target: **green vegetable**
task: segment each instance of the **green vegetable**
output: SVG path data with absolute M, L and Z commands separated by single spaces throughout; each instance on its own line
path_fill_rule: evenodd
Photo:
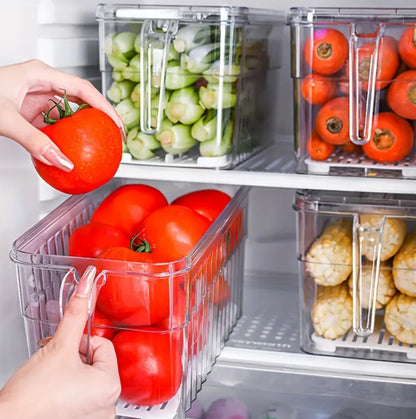
M 198 74 L 202 73 L 210 67 L 219 57 L 220 51 L 220 47 L 218 43 L 213 43 L 211 44 L 207 44 L 201 45 L 193 49 L 186 54 L 185 53 L 181 55 L 181 66 L 185 69 L 192 73 Z
M 109 63 L 113 68 L 113 69 L 121 72 L 128 64 L 129 61 L 128 60 L 120 59 L 120 58 L 109 55 L 107 58 Z
M 132 156 L 140 160 L 146 160 L 152 158 L 154 155 L 153 151 L 161 147 L 160 143 L 154 136 L 145 134 L 143 132 L 139 131 L 138 127 L 134 127 L 128 132 L 126 140 L 127 147 Z
M 117 103 L 124 99 L 128 98 L 131 94 L 135 85 L 136 84 L 131 81 L 127 80 L 124 80 L 119 82 L 115 80 L 107 91 L 107 95 L 110 100 Z
M 199 98 L 202 105 L 207 109 L 217 109 L 221 107 L 223 109 L 234 107 L 236 102 L 236 97 L 235 88 L 233 84 L 229 83 L 210 83 L 206 86 L 201 86 L 199 90 Z
M 165 86 L 167 89 L 174 90 L 189 86 L 196 82 L 199 77 L 192 74 L 188 71 L 180 66 L 179 61 L 171 61 L 167 63 L 166 71 L 166 75 Z
M 168 61 L 176 60 L 177 62 L 180 58 L 180 55 L 175 49 L 173 45 L 174 44 L 170 44 L 169 46 L 168 57 Z
M 132 57 L 127 66 L 122 69 L 122 73 L 125 79 L 127 79 L 135 82 L 139 82 L 140 80 L 140 54 L 136 54 L 136 55 Z
M 185 26 L 179 29 L 173 41 L 173 45 L 175 49 L 178 53 L 188 52 L 198 46 L 209 43 L 211 38 L 211 28 L 205 24 L 199 25 L 195 24 Z
M 183 153 L 187 151 L 198 142 L 190 135 L 191 128 L 189 125 L 177 124 L 165 129 L 161 130 L 157 137 L 160 141 L 163 148 L 167 153 L 172 154 L 179 154 Z
M 140 103 L 141 89 L 140 83 L 139 83 L 135 85 L 131 93 L 130 97 L 137 107 L 140 107 Z M 153 103 L 153 98 L 157 97 L 157 96 L 159 92 L 159 88 L 155 87 L 152 87 L 151 90 L 151 95 L 152 101 Z
M 128 130 L 134 127 L 139 125 L 140 121 L 140 110 L 130 98 L 126 98 L 117 104 L 115 107 L 116 112 L 119 114 L 125 125 Z
M 151 107 L 150 114 L 151 127 L 156 128 L 157 128 L 157 124 L 159 112 L 161 112 L 160 122 L 161 121 L 165 118 L 165 110 L 170 97 L 171 93 L 170 91 L 165 91 L 164 98 L 163 102 L 159 104 L 161 98 L 159 94 L 154 95 L 153 99 L 151 100 L 150 109 Z M 160 104 L 160 109 L 159 107 Z
M 213 109 L 208 111 L 191 127 L 191 135 L 196 139 L 201 142 L 208 140 L 216 136 L 217 126 L 217 111 Z
M 200 118 L 204 112 L 204 109 L 199 104 L 198 96 L 193 86 L 192 86 L 176 90 L 172 94 L 166 106 L 166 116 L 174 123 L 180 122 L 187 125 L 192 124 Z
M 224 130 L 223 135 L 220 141 L 216 138 L 211 139 L 200 143 L 199 149 L 201 156 L 206 157 L 219 157 L 224 155 L 231 151 L 232 146 L 233 126 L 233 121 L 229 121 L 226 125 Z
M 208 69 L 203 72 L 204 78 L 210 83 L 217 83 L 221 78 L 224 82 L 231 83 L 236 81 L 238 76 L 240 73 L 240 66 L 235 64 L 224 65 L 224 67 L 221 72 L 220 64 L 219 60 L 213 63 Z
M 120 33 L 115 33 L 107 35 L 104 42 L 104 50 L 110 62 L 110 56 L 112 60 L 116 60 L 127 63 L 136 53 L 134 46 L 134 42 L 137 34 L 130 32 L 122 32 Z
M 160 135 L 160 133 L 164 131 L 164 130 L 169 128 L 173 126 L 174 124 L 167 118 L 166 118 L 161 122 L 161 126 L 159 132 L 155 134 L 155 138 L 160 142 L 161 142 Z
M 137 53 L 140 53 L 141 51 L 141 35 L 140 30 L 138 34 L 135 38 L 134 41 L 134 48 Z
M 119 82 L 124 80 L 124 78 L 121 71 L 119 70 L 114 70 L 112 73 L 112 78 L 114 81 L 118 81 Z

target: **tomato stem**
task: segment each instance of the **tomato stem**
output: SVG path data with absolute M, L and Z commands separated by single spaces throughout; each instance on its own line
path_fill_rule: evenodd
M 386 129 L 376 129 L 373 137 L 373 141 L 377 149 L 383 150 L 384 149 L 388 149 L 392 147 L 395 141 L 395 137 L 391 131 Z
M 66 117 L 72 116 L 76 112 L 88 106 L 87 104 L 83 104 L 79 105 L 77 109 L 73 111 L 69 103 L 65 90 L 64 89 L 63 100 L 64 106 L 61 105 L 62 100 L 58 102 L 53 99 L 49 100 L 55 104 L 47 111 L 43 113 L 44 117 L 44 122 L 49 125 L 51 125 L 55 123 L 59 120 Z M 59 119 L 53 119 L 50 117 L 50 113 L 53 109 L 57 109 L 59 115 Z
M 342 130 L 343 124 L 341 120 L 338 118 L 332 117 L 327 120 L 326 127 L 329 132 L 333 134 L 338 133 Z
M 412 84 L 409 88 L 407 92 L 407 96 L 410 102 L 414 105 L 416 105 L 416 84 Z
M 131 240 L 130 243 L 130 249 L 136 252 L 141 253 L 151 253 L 151 248 L 150 243 L 146 240 L 138 237 L 140 233 L 134 235 Z M 136 243 L 136 239 L 138 239 L 138 243 Z
M 332 54 L 332 47 L 330 43 L 324 42 L 317 46 L 317 53 L 320 58 L 324 58 L 325 59 L 329 58 Z

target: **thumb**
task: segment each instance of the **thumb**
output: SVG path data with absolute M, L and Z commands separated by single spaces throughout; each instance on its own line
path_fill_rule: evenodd
M 53 338 L 57 343 L 59 342 L 62 346 L 68 348 L 69 352 L 78 354 L 81 340 L 84 333 L 85 325 L 88 318 L 88 310 L 89 296 L 93 286 L 96 273 L 96 268 L 93 266 L 89 266 L 84 273 L 81 278 L 75 293 L 71 298 L 64 312 L 62 319 L 58 325 Z
M 0 134 L 14 140 L 24 147 L 34 158 L 48 165 L 56 166 L 60 169 L 68 172 L 72 170 L 74 166 L 72 162 L 63 154 L 52 140 L 45 134 L 36 128 L 30 123 L 7 101 L 0 101 L 0 106 L 3 110 L 0 114 Z

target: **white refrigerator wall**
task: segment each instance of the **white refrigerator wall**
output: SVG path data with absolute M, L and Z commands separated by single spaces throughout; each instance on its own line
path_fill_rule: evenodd
M 88 78 L 99 86 L 98 51 L 98 31 L 95 19 L 96 0 L 16 0 L 12 2 L 1 0 L 0 5 L 0 35 L 1 43 L 0 66 L 34 58 L 39 58 L 60 69 Z M 0 186 L 2 193 L 0 201 L 0 264 L 1 268 L 0 288 L 0 387 L 27 356 L 26 344 L 18 300 L 15 269 L 8 256 L 13 240 L 35 223 L 40 216 L 62 198 L 38 179 L 28 155 L 20 146 L 9 140 L 0 137 Z M 297 268 L 296 262 L 295 215 L 291 208 L 294 190 L 271 188 L 253 188 L 250 197 L 249 237 L 246 263 L 247 269 L 295 273 Z M 289 30 L 286 26 L 283 44 L 283 66 L 279 74 L 277 104 L 276 129 L 282 136 L 292 136 L 292 115 L 290 69 L 290 53 Z M 228 5 L 275 9 L 285 11 L 294 6 L 323 6 L 334 7 L 335 1 L 303 1 L 237 0 L 225 2 L 193 0 L 192 4 Z M 403 0 L 392 3 L 385 0 L 367 0 L 365 7 L 412 7 L 412 2 Z M 360 0 L 338 0 L 335 5 L 341 7 L 359 7 L 363 5 Z M 157 2 L 169 5 L 192 3 L 188 1 Z M 156 4 L 156 1 L 143 1 L 147 4 Z M 124 1 L 120 3 L 138 3 L 131 1 Z

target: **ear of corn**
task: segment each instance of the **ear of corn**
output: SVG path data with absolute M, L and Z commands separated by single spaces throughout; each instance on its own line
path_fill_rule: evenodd
M 408 344 L 416 344 L 416 298 L 408 296 L 404 294 L 398 293 L 386 307 L 384 319 L 387 331 L 401 342 Z
M 360 225 L 362 229 L 367 230 L 383 228 L 380 246 L 381 246 L 380 261 L 385 261 L 396 254 L 405 240 L 406 232 L 406 222 L 404 219 L 396 218 L 386 218 L 382 215 L 372 214 L 360 214 Z M 370 260 L 375 260 L 378 248 L 369 240 L 364 240 L 362 246 L 361 251 L 362 255 L 367 257 Z
M 396 288 L 393 280 L 391 264 L 387 262 L 383 262 L 380 264 L 376 300 L 376 309 L 380 309 L 390 302 L 396 292 Z M 361 291 L 361 295 L 362 297 L 360 303 L 363 308 L 369 308 L 369 297 L 371 277 L 371 268 L 362 270 L 358 286 Z M 350 295 L 353 296 L 352 292 L 352 274 L 348 281 Z
M 348 291 L 348 286 L 346 282 L 339 285 L 326 287 L 321 285 L 317 289 L 317 294 L 312 309 L 312 322 L 315 332 L 319 335 L 329 339 L 334 339 L 343 336 L 352 326 L 352 299 Z
M 323 233 L 317 238 L 310 248 L 306 256 L 306 269 L 318 285 L 333 286 L 341 283 L 347 279 L 352 271 L 352 220 L 348 218 L 341 218 L 332 223 L 324 229 Z
M 416 298 L 416 277 L 415 273 L 416 267 L 416 231 L 415 231 L 408 234 L 404 243 L 399 251 L 395 256 L 393 260 L 393 277 L 396 288 L 403 293 Z

